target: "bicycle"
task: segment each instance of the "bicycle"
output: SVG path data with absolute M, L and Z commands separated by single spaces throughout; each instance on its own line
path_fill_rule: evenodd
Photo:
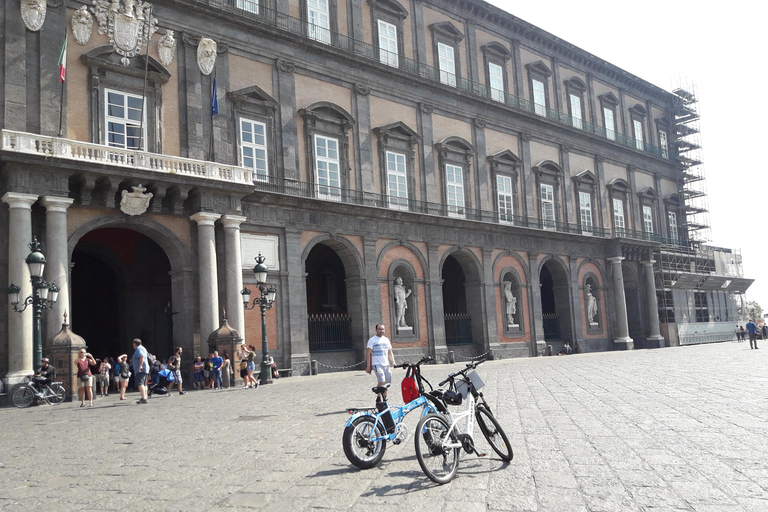
M 361 409 L 352 408 L 347 411 L 354 416 L 346 422 L 342 440 L 345 454 L 351 463 L 361 469 L 368 469 L 377 465 L 385 453 L 387 441 L 391 441 L 394 445 L 398 445 L 407 438 L 408 433 L 406 425 L 402 422 L 406 415 L 416 409 L 423 408 L 422 415 L 438 412 L 447 413 L 447 409 L 441 399 L 435 393 L 429 381 L 421 376 L 420 365 L 433 360 L 428 356 L 413 364 L 405 363 L 395 367 L 408 369 L 408 375 L 412 372 L 418 386 L 418 396 L 401 407 L 390 406 L 385 399 L 377 403 L 377 407 Z M 388 385 L 372 387 L 372 391 L 377 394 L 387 393 Z M 425 391 L 424 386 L 425 381 L 431 390 Z
M 49 384 L 40 384 L 41 391 L 35 385 L 34 376 L 27 376 L 21 384 L 19 388 L 15 390 L 12 396 L 12 401 L 15 406 L 19 408 L 25 408 L 35 403 L 45 400 L 49 405 L 57 405 L 63 402 L 66 397 L 66 392 L 61 382 L 53 382 Z
M 473 436 L 475 420 L 486 439 L 493 449 L 504 461 L 509 462 L 513 457 L 513 452 L 506 434 L 494 416 L 481 391 L 484 383 L 474 370 L 485 361 L 478 361 L 467 364 L 465 369 L 449 375 L 447 379 L 440 383 L 441 387 L 450 382 L 449 388 L 442 393 L 442 400 L 449 405 L 459 405 L 466 399 L 466 411 L 455 414 L 428 414 L 422 417 L 417 427 L 415 439 L 416 457 L 423 471 L 432 481 L 441 484 L 451 481 L 456 475 L 461 448 L 468 454 L 474 453 L 480 457 L 486 456 L 476 450 Z M 465 420 L 463 432 L 459 429 L 459 421 Z

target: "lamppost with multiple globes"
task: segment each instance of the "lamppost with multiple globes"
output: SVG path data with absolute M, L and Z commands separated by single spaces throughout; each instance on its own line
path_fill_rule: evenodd
M 42 357 L 42 309 L 51 310 L 58 297 L 59 289 L 55 283 L 49 284 L 42 279 L 46 260 L 41 251 L 41 245 L 35 236 L 28 246 L 32 252 L 27 257 L 25 261 L 29 269 L 33 291 L 31 295 L 20 301 L 20 295 L 21 288 L 12 283 L 8 289 L 9 299 L 14 311 L 21 313 L 29 306 L 33 307 L 34 368 L 40 368 Z M 24 306 L 19 308 L 20 303 Z
M 262 352 L 261 375 L 260 384 L 268 384 L 272 383 L 271 365 L 269 359 L 266 324 L 266 311 L 271 308 L 274 302 L 276 294 L 276 288 L 273 286 L 267 286 L 266 282 L 268 270 L 264 263 L 267 259 L 261 253 L 255 258 L 257 263 L 253 270 L 261 296 L 255 297 L 251 304 L 251 292 L 246 286 L 241 292 L 245 309 L 248 310 L 253 309 L 258 305 L 261 313 L 262 325 Z

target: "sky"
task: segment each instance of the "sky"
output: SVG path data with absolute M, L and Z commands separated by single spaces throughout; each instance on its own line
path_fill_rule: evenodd
M 669 90 L 682 83 L 694 84 L 697 95 L 710 221 L 711 245 L 742 250 L 744 277 L 756 279 L 746 294 L 747 300 L 757 301 L 768 313 L 768 279 L 761 276 L 766 267 L 763 259 L 768 249 L 768 231 L 764 226 L 768 212 L 768 180 L 762 178 L 767 166 L 755 154 L 754 144 L 768 144 L 768 124 L 765 120 L 765 93 L 760 91 L 768 82 L 763 53 L 768 49 L 764 36 L 767 5 L 755 1 L 736 0 L 729 3 L 649 0 L 640 2 L 549 0 L 545 2 L 514 2 L 507 0 L 489 0 L 492 4 L 656 86 Z

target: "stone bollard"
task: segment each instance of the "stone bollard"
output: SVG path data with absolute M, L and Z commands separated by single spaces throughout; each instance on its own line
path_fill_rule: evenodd
M 548 356 L 552 356 L 553 354 L 553 350 L 552 345 L 547 345 L 546 350 L 546 355 Z
M 448 351 L 448 363 L 451 364 L 455 363 L 455 356 L 454 351 Z
M 310 375 L 318 375 L 318 361 L 316 360 L 311 360 L 310 365 Z

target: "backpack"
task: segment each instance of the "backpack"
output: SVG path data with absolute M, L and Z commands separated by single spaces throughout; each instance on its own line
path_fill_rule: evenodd
M 154 366 L 156 362 L 156 357 L 148 352 L 147 353 L 147 361 L 149 365 L 150 371 L 151 371 Z
M 417 383 L 415 378 L 417 370 L 414 370 L 414 366 L 409 366 L 406 374 L 401 383 L 401 392 L 404 403 L 408 403 L 418 398 L 420 395 Z
M 126 379 L 130 377 L 130 371 L 127 363 L 120 363 L 120 367 L 119 374 L 121 378 L 125 378 Z

